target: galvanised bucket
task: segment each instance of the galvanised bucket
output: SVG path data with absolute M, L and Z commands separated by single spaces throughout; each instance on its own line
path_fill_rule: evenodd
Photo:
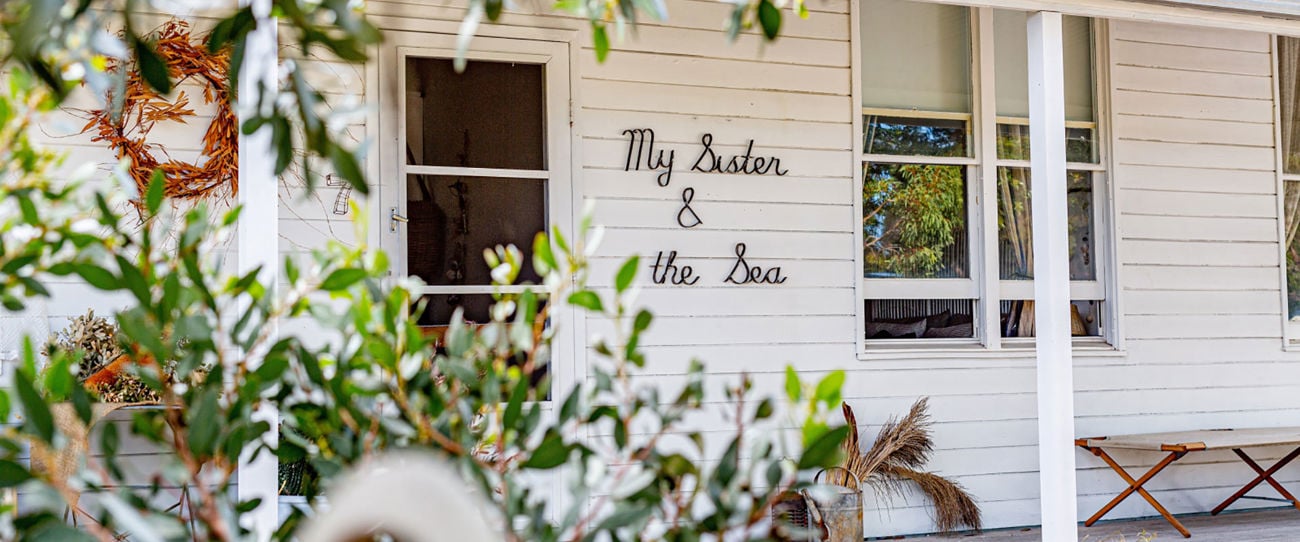
M 854 479 L 856 487 L 852 489 L 834 484 L 819 484 L 815 490 L 808 492 L 816 509 L 812 515 L 815 523 L 820 523 L 823 529 L 818 529 L 827 535 L 826 542 L 861 542 L 864 538 L 864 511 L 861 481 L 850 471 L 842 467 L 832 467 L 847 473 Z M 816 485 L 820 477 L 827 470 L 822 470 L 813 478 Z

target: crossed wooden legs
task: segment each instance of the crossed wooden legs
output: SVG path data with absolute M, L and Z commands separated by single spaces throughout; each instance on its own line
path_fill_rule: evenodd
M 1085 522 L 1085 526 L 1092 525 L 1135 492 L 1139 494 L 1186 538 L 1190 538 L 1190 532 L 1149 493 L 1142 486 L 1175 461 L 1187 454 L 1189 450 L 1180 448 L 1172 450 L 1165 448 L 1171 453 L 1146 473 L 1136 480 L 1123 469 L 1118 463 L 1100 448 L 1089 446 L 1081 439 L 1076 444 L 1099 457 L 1130 485 Z M 1272 500 L 1288 502 L 1300 510 L 1300 501 L 1271 476 L 1300 455 L 1300 446 L 1266 470 L 1240 449 L 1232 451 L 1257 473 L 1256 477 L 1212 510 L 1211 514 L 1216 515 L 1241 498 Z M 1283 498 L 1252 497 L 1245 494 L 1265 481 L 1276 490 Z
M 1233 449 L 1234 453 L 1256 472 L 1258 476 L 1212 510 L 1211 514 L 1216 515 L 1225 509 L 1238 499 L 1247 498 L 1289 502 L 1300 510 L 1300 502 L 1271 476 L 1276 472 L 1300 455 L 1300 448 L 1297 448 L 1268 469 L 1264 470 L 1252 459 L 1240 449 Z M 1278 499 L 1246 496 L 1247 493 L 1264 481 L 1268 482 L 1284 499 Z
M 1135 480 L 1114 460 L 1100 448 L 1079 444 L 1084 448 L 1099 457 L 1111 467 L 1118 475 L 1128 483 L 1129 487 L 1120 493 L 1091 517 L 1084 522 L 1084 526 L 1091 526 L 1107 513 L 1126 499 L 1135 492 L 1139 494 L 1154 508 L 1177 530 L 1186 538 L 1190 538 L 1190 532 L 1162 505 L 1146 490 L 1142 486 L 1175 461 L 1186 455 L 1187 451 L 1173 451 L 1145 474 Z

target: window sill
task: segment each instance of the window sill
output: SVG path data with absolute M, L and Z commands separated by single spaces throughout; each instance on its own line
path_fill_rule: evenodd
M 1013 342 L 1005 342 L 1000 349 L 993 349 L 977 343 L 937 344 L 933 343 L 909 345 L 896 343 L 886 344 L 869 344 L 856 355 L 860 361 L 925 359 L 1031 359 L 1037 356 L 1033 340 L 1017 340 Z M 1098 339 L 1075 339 L 1071 355 L 1076 358 L 1122 358 L 1128 355 L 1127 351 L 1113 346 Z M 1300 352 L 1300 344 L 1295 347 Z

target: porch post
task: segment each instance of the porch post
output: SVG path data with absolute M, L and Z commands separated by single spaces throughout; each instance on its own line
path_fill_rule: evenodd
M 279 276 L 278 185 L 274 170 L 275 157 L 269 128 L 264 127 L 252 134 L 239 136 L 239 184 L 238 201 L 243 207 L 238 226 L 237 248 L 238 270 L 241 275 L 261 266 L 260 280 L 274 287 Z M 271 0 L 239 0 L 242 6 L 252 6 L 257 26 L 248 36 L 238 87 L 240 123 L 256 110 L 259 85 L 273 93 L 277 87 L 278 52 L 276 23 L 270 14 Z M 262 498 L 260 506 L 246 516 L 246 526 L 252 530 L 255 540 L 266 541 L 278 526 L 278 463 L 275 455 L 263 453 L 255 460 L 242 456 L 237 473 L 237 492 L 240 500 Z M 274 444 L 278 439 L 278 417 L 274 409 L 264 407 L 254 415 L 271 423 L 271 431 L 264 437 Z M 275 326 L 275 322 L 268 322 L 264 325 Z
M 1039 434 L 1039 465 L 1043 540 L 1075 540 L 1077 536 L 1076 480 L 1073 444 L 1074 432 L 1067 214 L 1062 24 L 1062 14 L 1053 12 L 1031 13 L 1027 21 L 1029 98 L 1031 143 L 1031 179 L 1037 373 L 1037 395 Z

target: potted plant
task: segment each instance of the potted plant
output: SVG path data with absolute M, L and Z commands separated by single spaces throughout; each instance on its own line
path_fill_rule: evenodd
M 46 472 L 53 478 L 65 480 L 75 472 L 81 462 L 99 452 L 91 447 L 91 435 L 98 423 L 111 419 L 114 412 L 130 407 L 162 407 L 163 402 L 157 391 L 142 378 L 143 370 L 158 369 L 152 358 L 144 357 L 137 359 L 123 350 L 119 329 L 112 320 L 95 315 L 93 309 L 70 320 L 67 326 L 50 337 L 42 352 L 47 364 L 40 372 L 40 391 L 57 403 L 51 405 L 52 422 L 68 439 L 63 447 L 54 448 L 35 440 L 31 445 L 32 468 Z M 81 512 L 77 505 L 80 495 L 63 495 L 68 500 L 74 523 Z M 172 378 L 173 373 L 165 364 L 152 375 L 166 379 Z M 75 385 L 69 386 L 69 379 L 75 379 Z

